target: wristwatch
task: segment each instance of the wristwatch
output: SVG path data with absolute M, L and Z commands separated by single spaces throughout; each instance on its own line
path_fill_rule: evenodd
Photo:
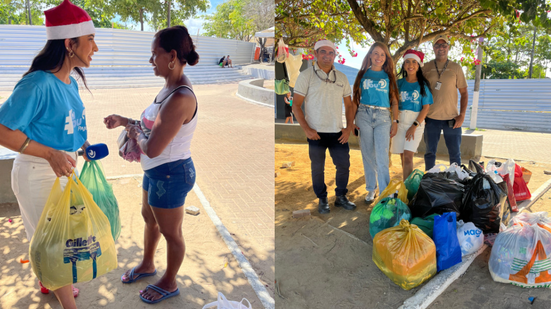
M 400 120 L 396 119 L 392 121 L 395 123 L 399 123 L 399 121 Z
M 416 119 L 413 124 L 413 125 L 418 126 L 419 126 L 419 123 Z

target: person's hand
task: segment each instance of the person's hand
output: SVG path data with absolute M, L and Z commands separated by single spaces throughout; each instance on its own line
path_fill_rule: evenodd
M 310 128 L 306 130 L 305 129 L 305 133 L 308 139 L 313 140 L 317 140 L 321 139 L 316 130 Z
M 398 124 L 394 122 L 393 122 L 391 126 L 390 134 L 390 138 L 393 138 L 397 133 Z
M 338 141 L 342 144 L 343 144 L 347 143 L 351 133 L 354 128 L 354 126 L 350 126 L 341 130 L 342 134 L 339 138 Z
M 88 162 L 92 161 L 88 158 L 87 153 L 87 152 L 85 149 L 82 156 L 83 158 L 86 162 Z
M 406 135 L 406 141 L 414 140 L 415 130 L 416 132 L 417 127 L 414 125 L 413 125 L 407 130 Z
M 63 151 L 54 150 L 51 155 L 47 160 L 57 177 L 67 176 L 68 177 L 70 176 L 76 166 L 76 162 L 71 156 L 66 153 L 62 152 Z
M 115 114 L 113 114 L 104 118 L 104 123 L 108 129 L 113 129 L 118 127 L 122 125 L 122 121 L 123 117 L 120 116 Z
M 465 115 L 460 114 L 460 115 L 454 118 L 455 119 L 455 123 L 453 129 L 460 128 L 462 125 L 464 121 Z
M 137 140 L 138 136 L 143 132 L 140 126 L 138 125 L 128 125 L 126 126 L 127 134 L 128 138 Z

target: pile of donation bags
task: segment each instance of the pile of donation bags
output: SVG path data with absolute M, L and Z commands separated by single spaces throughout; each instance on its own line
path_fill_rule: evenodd
M 416 169 L 403 183 L 394 179 L 378 198 L 370 216 L 370 233 L 373 238 L 373 261 L 394 283 L 407 290 L 417 286 L 437 273 L 461 262 L 462 257 L 477 252 L 484 244 L 484 234 L 497 233 L 505 229 L 510 222 L 513 210 L 509 201 L 508 187 L 514 187 L 514 178 L 518 181 L 521 189 L 529 195 L 524 178 L 514 175 L 515 170 L 506 168 L 518 166 L 510 160 L 503 164 L 493 161 L 489 162 L 486 169 L 474 161 L 469 161 L 469 167 L 453 164 L 449 166 L 439 165 L 424 173 Z M 503 176 L 510 173 L 512 178 L 504 180 Z M 509 179 L 513 179 L 510 186 Z
M 29 252 L 30 260 L 33 271 L 44 287 L 53 290 L 75 283 L 88 281 L 107 273 L 117 268 L 117 254 L 115 246 L 115 240 L 120 233 L 120 222 L 118 206 L 110 185 L 105 180 L 99 161 L 86 162 L 80 178 L 74 173 L 69 178 L 63 191 L 58 177 L 55 181 L 31 242 Z M 85 187 L 84 180 L 89 184 L 90 188 Z

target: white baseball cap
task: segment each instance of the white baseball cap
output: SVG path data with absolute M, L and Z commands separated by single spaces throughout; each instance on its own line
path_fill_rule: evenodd
M 316 51 L 320 48 L 326 46 L 332 48 L 336 53 L 336 48 L 333 42 L 332 42 L 328 40 L 321 40 L 317 42 L 316 41 L 314 48 Z

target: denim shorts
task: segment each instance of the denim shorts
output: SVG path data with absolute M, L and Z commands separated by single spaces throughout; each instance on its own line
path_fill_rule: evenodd
M 148 191 L 148 202 L 150 206 L 167 209 L 177 208 L 183 206 L 188 192 L 193 188 L 196 177 L 196 173 L 192 159 L 189 158 L 163 164 L 154 168 L 144 171 L 144 175 L 143 179 L 142 188 Z

